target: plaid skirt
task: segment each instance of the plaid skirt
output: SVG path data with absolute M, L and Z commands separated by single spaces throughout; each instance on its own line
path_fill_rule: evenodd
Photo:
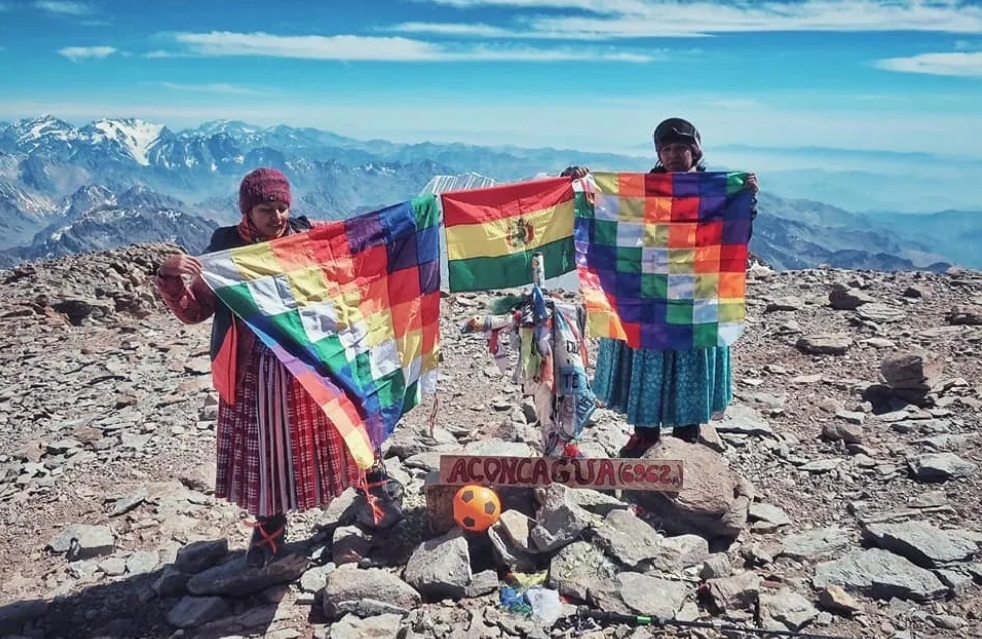
M 347 488 L 357 484 L 360 472 L 341 436 L 307 392 L 264 344 L 256 340 L 249 357 L 239 363 L 244 369 L 242 382 L 237 387 L 235 405 L 220 400 L 216 431 L 217 453 L 216 494 L 246 510 L 251 516 L 265 516 L 326 506 Z

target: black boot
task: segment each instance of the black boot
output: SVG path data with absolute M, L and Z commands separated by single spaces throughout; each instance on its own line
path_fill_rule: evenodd
M 365 485 L 359 488 L 356 497 L 356 521 L 370 530 L 381 531 L 391 528 L 401 521 L 404 517 L 402 509 L 404 493 L 404 488 L 399 481 L 388 475 L 383 464 L 379 462 L 366 474 Z
M 659 441 L 661 432 L 660 428 L 636 427 L 634 432 L 625 445 L 619 452 L 619 458 L 640 458 L 654 445 Z
M 287 521 L 285 514 L 278 514 L 266 517 L 257 517 L 250 543 L 246 553 L 246 564 L 252 568 L 261 568 L 265 566 L 282 553 L 285 540 Z

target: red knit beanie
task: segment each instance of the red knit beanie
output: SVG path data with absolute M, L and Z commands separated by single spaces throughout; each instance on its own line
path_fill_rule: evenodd
M 239 199 L 240 211 L 245 215 L 256 205 L 272 202 L 283 202 L 291 206 L 291 194 L 289 181 L 282 172 L 274 168 L 263 167 L 254 170 L 245 176 L 240 184 Z

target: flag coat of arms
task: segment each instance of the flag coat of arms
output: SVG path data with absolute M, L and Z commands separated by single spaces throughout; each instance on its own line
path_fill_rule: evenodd
M 305 388 L 341 434 L 359 467 L 368 469 L 374 461 L 374 450 L 391 434 L 401 416 L 420 401 L 422 394 L 435 393 L 438 353 L 440 290 L 439 211 L 435 196 L 429 195 L 345 220 L 318 225 L 310 231 L 202 256 L 204 279 L 222 301 L 249 326 Z
M 490 290 L 523 286 L 532 282 L 531 255 L 536 252 L 542 252 L 546 278 L 553 277 L 575 270 L 573 238 L 574 196 L 571 180 L 567 177 L 527 181 L 479 189 L 446 192 L 441 195 L 447 249 L 450 292 Z
M 753 195 L 747 184 L 748 172 L 692 172 L 688 173 L 596 173 L 577 181 L 575 235 L 577 269 L 591 336 L 624 340 L 630 347 L 663 350 L 685 350 L 730 345 L 742 335 L 745 316 L 745 290 Z

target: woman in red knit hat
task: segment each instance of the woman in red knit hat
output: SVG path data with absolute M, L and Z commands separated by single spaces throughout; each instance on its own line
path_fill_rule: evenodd
M 202 263 L 192 255 L 176 254 L 165 260 L 158 270 L 157 287 L 166 305 L 184 323 L 198 323 L 214 316 L 210 350 L 215 387 L 219 394 L 219 411 L 216 431 L 217 447 L 216 494 L 242 507 L 257 519 L 245 560 L 252 567 L 262 567 L 278 554 L 284 542 L 287 512 L 325 506 L 346 489 L 357 484 L 361 474 L 337 430 L 327 419 L 322 410 L 270 350 L 217 298 L 201 277 Z M 259 168 L 247 174 L 240 184 L 239 203 L 242 219 L 236 226 L 217 228 L 205 252 L 225 250 L 309 230 L 312 224 L 303 216 L 290 217 L 291 189 L 285 174 L 273 168 Z

